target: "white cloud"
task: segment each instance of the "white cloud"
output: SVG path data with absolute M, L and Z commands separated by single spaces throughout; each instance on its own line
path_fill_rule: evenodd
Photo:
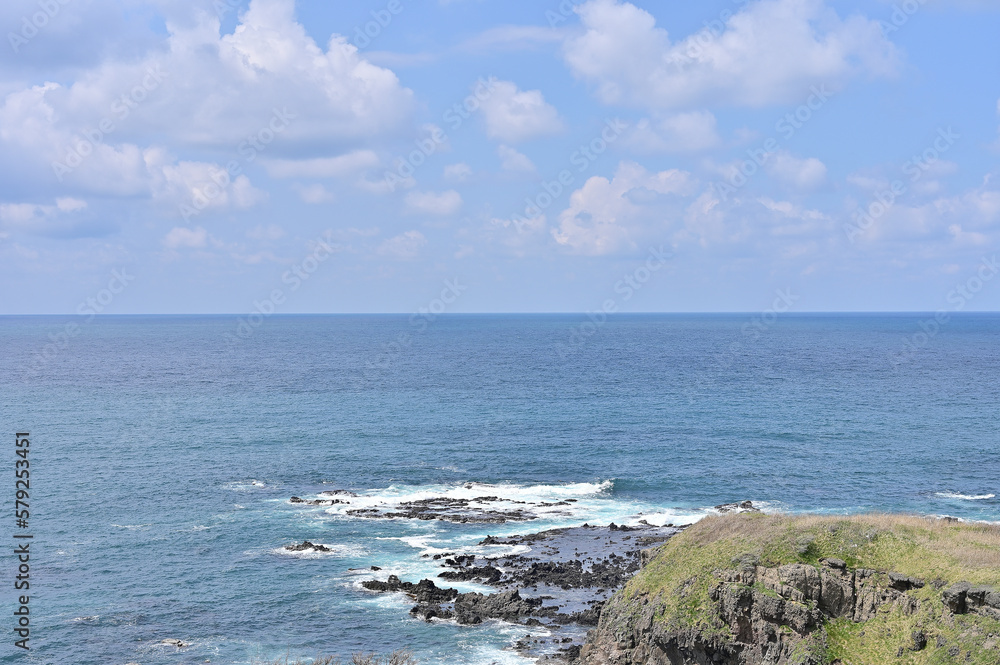
M 57 209 L 63 212 L 73 212 L 87 208 L 87 202 L 83 200 L 70 197 L 61 197 L 56 199 L 56 205 Z
M 953 224 L 948 227 L 948 233 L 951 234 L 956 244 L 962 246 L 972 246 L 979 247 L 984 246 L 990 243 L 990 237 L 984 233 L 971 231 L 965 231 L 960 224 Z
M 717 146 L 720 142 L 716 129 L 716 117 L 709 111 L 695 111 L 668 115 L 654 121 L 643 119 L 624 139 L 625 145 L 635 152 L 648 154 L 653 153 L 679 153 L 703 151 Z
M 183 248 L 194 249 L 201 249 L 207 247 L 209 236 L 206 230 L 201 227 L 191 229 L 183 227 L 174 227 L 167 233 L 162 242 L 167 249 L 175 250 Z
M 501 159 L 501 165 L 504 170 L 516 172 L 534 172 L 536 168 L 532 161 L 525 155 L 506 145 L 500 145 L 498 148 L 498 154 Z
M 279 174 L 300 169 L 336 176 L 340 170 L 372 163 L 371 154 L 357 150 L 357 144 L 392 140 L 410 123 L 414 97 L 391 72 L 367 62 L 343 36 L 333 35 L 325 49 L 318 46 L 294 18 L 294 0 L 252 0 L 232 34 L 221 34 L 219 19 L 210 8 L 185 7 L 197 20 L 180 20 L 181 4 L 166 22 L 167 37 L 140 56 L 108 60 L 90 69 L 75 70 L 69 83 L 48 83 L 9 92 L 0 104 L 0 189 L 20 190 L 55 181 L 53 163 L 77 164 L 58 174 L 60 191 L 127 197 L 156 197 L 157 183 L 169 178 L 148 165 L 148 150 L 178 152 L 211 148 L 246 166 L 254 157 L 270 160 Z M 304 158 L 311 160 L 297 166 L 292 160 Z M 157 168 L 172 165 L 157 159 Z M 324 161 L 324 155 L 341 155 Z
M 445 179 L 454 182 L 463 182 L 469 178 L 472 174 L 472 169 L 468 164 L 461 162 L 445 166 L 443 174 Z
M 409 192 L 404 199 L 409 212 L 440 216 L 452 215 L 462 206 L 462 199 L 459 193 L 453 189 L 441 193 L 413 191 Z
M 815 158 L 808 158 L 804 159 L 796 157 L 787 151 L 783 150 L 769 156 L 764 166 L 771 175 L 784 182 L 800 189 L 807 190 L 812 189 L 822 184 L 826 180 L 827 168 L 823 162 Z
M 512 218 L 491 218 L 485 229 L 485 238 L 491 245 L 502 247 L 515 256 L 520 257 L 526 256 L 533 251 L 537 251 L 549 238 L 547 216 L 542 213 L 533 217 L 516 216 Z
M 303 202 L 311 204 L 319 204 L 332 202 L 335 198 L 333 194 L 327 190 L 322 184 L 313 184 L 308 186 L 296 184 L 294 187 Z
M 379 165 L 380 160 L 373 150 L 357 150 L 350 153 L 333 157 L 298 160 L 279 159 L 267 160 L 263 162 L 270 176 L 277 178 L 338 178 L 348 176 L 352 176 Z
M 675 169 L 652 174 L 634 162 L 622 162 L 611 180 L 597 176 L 590 178 L 570 196 L 570 206 L 560 214 L 559 227 L 551 232 L 556 242 L 577 254 L 592 255 L 605 255 L 635 248 L 637 240 L 656 228 L 665 229 L 670 223 L 660 216 L 658 203 L 663 199 L 675 199 L 693 194 L 694 183 L 689 173 Z
M 378 255 L 400 258 L 415 258 L 423 247 L 427 244 L 427 240 L 420 231 L 411 230 L 384 241 L 379 247 L 377 251 Z
M 576 8 L 585 31 L 566 40 L 563 54 L 573 74 L 596 85 L 598 97 L 607 104 L 626 104 L 655 109 L 681 109 L 711 103 L 758 107 L 773 104 L 805 101 L 811 85 L 825 84 L 838 89 L 850 78 L 862 74 L 885 76 L 897 71 L 899 57 L 894 45 L 883 36 L 878 22 L 856 15 L 843 20 L 821 0 L 764 0 L 748 4 L 728 20 L 723 31 L 716 35 L 706 29 L 681 41 L 672 41 L 651 14 L 629 3 L 612 0 L 592 0 Z
M 260 224 L 247 232 L 246 236 L 254 240 L 265 241 L 275 241 L 285 236 L 285 232 L 283 228 L 274 224 L 270 224 L 266 226 Z
M 87 208 L 87 202 L 82 200 L 69 197 L 61 197 L 56 200 L 54 205 L 28 203 L 6 203 L 0 204 L 0 223 L 9 228 L 14 228 L 30 232 L 43 232 L 51 229 L 54 222 L 60 218 L 66 218 Z
M 511 143 L 515 143 L 541 136 L 556 133 L 563 129 L 563 124 L 556 109 L 545 101 L 540 90 L 520 91 L 514 83 L 507 81 L 497 81 L 492 92 L 486 99 L 481 101 L 480 109 L 485 120 L 487 135 L 491 138 Z
M 142 154 L 150 181 L 152 200 L 171 206 L 185 206 L 196 212 L 212 209 L 236 208 L 247 209 L 267 199 L 266 192 L 253 187 L 248 177 L 242 174 L 231 180 L 224 176 L 225 172 L 220 165 L 204 162 L 176 161 L 164 151 L 159 149 L 148 149 Z
M 464 50 L 474 51 L 495 50 L 499 49 L 520 50 L 532 49 L 544 44 L 557 43 L 564 39 L 564 31 L 543 26 L 509 25 L 501 25 L 484 31 L 463 43 L 460 47 Z

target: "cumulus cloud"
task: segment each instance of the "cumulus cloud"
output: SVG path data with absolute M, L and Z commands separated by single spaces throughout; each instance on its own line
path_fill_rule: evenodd
M 487 135 L 491 138 L 511 143 L 515 143 L 545 135 L 556 133 L 562 130 L 564 125 L 556 109 L 545 101 L 540 90 L 520 91 L 514 82 L 498 81 L 489 97 L 482 101 L 480 107 L 486 126 Z
M 296 184 L 294 188 L 298 193 L 301 200 L 306 203 L 313 204 L 318 204 L 332 202 L 335 198 L 322 184 L 302 185 Z
M 444 179 L 454 182 L 462 182 L 468 179 L 472 174 L 472 169 L 468 164 L 461 162 L 445 166 L 443 173 Z
M 165 248 L 172 250 L 183 249 L 202 249 L 207 246 L 209 238 L 208 232 L 202 227 L 191 228 L 179 227 L 174 227 L 167 233 L 162 242 Z
M 163 162 L 161 154 L 209 150 L 245 165 L 262 154 L 277 177 L 334 177 L 378 163 L 370 149 L 359 150 L 359 143 L 372 145 L 407 128 L 414 98 L 391 71 L 369 63 L 342 36 L 333 35 L 325 49 L 318 46 L 294 18 L 294 0 L 252 0 L 232 34 L 221 34 L 219 17 L 208 7 L 193 10 L 198 20 L 183 21 L 170 11 L 166 24 L 167 38 L 138 57 L 109 60 L 76 73 L 71 83 L 51 82 L 7 93 L 0 107 L 0 198 L 10 198 L 12 192 L 52 190 L 111 196 L 164 198 L 155 188 L 172 183 L 164 168 L 193 169 L 194 159 L 185 166 Z M 234 182 L 233 186 L 248 194 L 248 183 Z M 230 192 L 229 202 L 240 200 L 240 192 Z
M 804 190 L 812 189 L 822 184 L 826 180 L 827 168 L 823 162 L 816 158 L 808 158 L 804 159 L 796 157 L 787 151 L 782 150 L 770 156 L 764 165 L 770 174 L 785 183 Z
M 75 214 L 89 207 L 86 201 L 70 197 L 60 197 L 52 204 L 20 203 L 8 203 L 0 204 L 0 223 L 6 228 L 35 233 L 45 234 L 61 229 L 71 228 L 77 220 Z
M 605 255 L 635 248 L 637 238 L 650 232 L 647 226 L 663 228 L 668 221 L 648 214 L 653 205 L 665 198 L 676 199 L 693 194 L 694 182 L 690 174 L 676 169 L 652 174 L 634 162 L 622 162 L 611 180 L 598 176 L 592 177 L 571 195 L 569 207 L 560 214 L 558 228 L 551 230 L 556 243 L 578 254 L 591 255 Z
M 180 209 L 186 218 L 208 209 L 222 209 L 232 207 L 240 209 L 247 209 L 267 199 L 267 193 L 254 187 L 246 175 L 240 175 L 233 179 L 226 178 L 224 169 L 218 164 L 201 162 L 175 161 L 166 151 L 159 149 L 147 149 L 143 155 L 150 183 L 152 197 L 154 201 Z
M 837 88 L 856 75 L 886 76 L 895 73 L 900 58 L 894 45 L 883 36 L 878 22 L 857 15 L 842 19 L 821 0 L 763 0 L 748 4 L 714 32 L 709 27 L 680 41 L 673 41 L 651 14 L 627 2 L 615 0 L 590 0 L 576 9 L 585 30 L 564 42 L 564 57 L 574 75 L 594 84 L 599 98 L 607 104 L 625 104 L 654 109 L 682 109 L 710 103 L 757 107 L 803 100 L 811 85 L 823 83 Z
M 716 129 L 716 118 L 710 111 L 695 111 L 668 115 L 655 120 L 643 119 L 633 130 L 627 134 L 624 140 L 625 145 L 635 152 L 642 153 L 677 153 L 698 152 L 716 147 L 720 142 Z
M 380 161 L 375 152 L 371 150 L 357 150 L 346 154 L 332 157 L 316 158 L 300 160 L 278 159 L 268 159 L 263 162 L 269 175 L 276 178 L 337 178 L 355 175 L 379 165 Z
M 423 234 L 415 230 L 411 230 L 384 241 L 378 248 L 377 252 L 379 255 L 405 259 L 414 258 L 419 255 L 420 251 L 427 243 L 427 241 Z
M 247 237 L 259 241 L 272 241 L 277 240 L 285 236 L 285 230 L 281 227 L 272 223 L 266 226 L 260 224 L 246 233 Z
M 453 189 L 441 193 L 414 191 L 409 192 L 405 198 L 405 203 L 409 211 L 413 213 L 440 216 L 445 216 L 453 214 L 458 211 L 462 204 L 462 199 L 459 193 Z
M 532 161 L 525 155 L 506 145 L 500 145 L 498 148 L 498 154 L 501 160 L 501 166 L 505 171 L 522 172 L 534 172 L 536 169 Z

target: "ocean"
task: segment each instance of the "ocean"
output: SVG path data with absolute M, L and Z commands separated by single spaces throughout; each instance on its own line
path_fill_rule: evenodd
M 11 612 L 5 610 L 3 662 L 95 664 L 257 663 L 280 658 L 410 649 L 421 664 L 528 663 L 509 646 L 535 628 L 489 621 L 475 627 L 411 619 L 406 597 L 363 590 L 361 581 L 392 574 L 413 582 L 440 572 L 434 553 L 485 553 L 482 538 L 586 524 L 692 524 L 723 502 L 750 500 L 766 511 L 837 513 L 896 511 L 1000 522 L 1000 417 L 1000 314 L 963 314 L 938 323 L 927 314 L 732 315 L 584 315 L 274 316 L 240 326 L 235 316 L 0 317 L 0 418 L 9 443 L 4 540 L 14 532 L 14 432 L 31 433 L 31 652 L 15 649 Z M 491 508 L 522 507 L 530 521 L 482 524 L 401 518 L 373 519 L 349 510 L 389 511 L 406 501 L 437 498 L 474 499 L 486 496 Z M 15 558 L 4 557 L 4 608 L 14 607 Z M 291 503 L 293 495 L 309 501 L 335 489 L 350 503 L 321 506 Z M 306 539 L 331 551 L 298 553 L 283 548 Z M 462 590 L 486 590 L 476 583 L 455 583 Z M 189 644 L 182 649 L 161 643 L 166 638 Z

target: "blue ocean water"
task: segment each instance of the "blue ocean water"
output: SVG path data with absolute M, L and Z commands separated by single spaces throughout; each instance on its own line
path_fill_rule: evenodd
M 469 627 L 412 620 L 405 599 L 370 594 L 359 586 L 374 565 L 413 581 L 439 572 L 422 554 L 475 550 L 481 538 L 584 523 L 693 522 L 721 502 L 750 499 L 769 510 L 836 512 L 884 510 L 999 521 L 1000 315 L 968 313 L 933 328 L 925 315 L 784 315 L 773 321 L 745 315 L 620 315 L 595 323 L 582 316 L 453 315 L 429 321 L 400 316 L 274 316 L 239 337 L 235 317 L 0 317 L 0 422 L 9 442 L 9 486 L 2 498 L 12 504 L 14 431 L 32 433 L 32 651 L 14 654 L 11 614 L 6 612 L 1 662 L 98 664 L 249 663 L 270 659 L 411 648 L 421 663 L 524 663 L 508 646 L 528 629 L 497 623 Z M 290 496 L 312 498 L 333 488 L 356 491 L 353 506 L 387 506 L 411 498 L 493 496 L 506 500 L 578 499 L 570 508 L 538 509 L 532 522 L 482 525 L 413 520 L 369 520 L 347 514 L 347 508 L 292 505 Z M 281 547 L 306 539 L 330 546 L 331 554 L 291 554 Z M 159 643 L 167 637 L 191 643 L 182 651 Z M 4 608 L 14 604 L 9 581 L 2 581 Z M 5 542 L 14 528 L 11 513 L 2 523 Z M 8 555 L 3 574 L 12 579 L 14 563 Z

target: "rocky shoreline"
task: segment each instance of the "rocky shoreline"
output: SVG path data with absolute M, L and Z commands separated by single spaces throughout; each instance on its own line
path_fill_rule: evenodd
M 372 579 L 363 580 L 359 585 L 369 592 L 404 594 L 414 602 L 409 611 L 414 619 L 470 625 L 496 620 L 538 628 L 538 634 L 529 634 L 511 646 L 521 654 L 543 660 L 569 662 L 578 658 L 589 630 L 597 626 L 605 603 L 639 571 L 654 549 L 682 531 L 687 525 L 654 526 L 641 519 L 634 525 L 585 525 L 502 537 L 488 536 L 468 550 L 422 555 L 437 562 L 441 570 L 434 579 L 404 580 L 371 565 Z M 466 524 L 504 524 L 537 520 L 539 511 L 563 511 L 578 500 L 528 502 L 487 495 L 465 498 L 438 497 L 355 507 L 361 500 L 358 494 L 344 490 L 330 490 L 310 499 L 291 496 L 289 504 L 313 507 L 337 506 L 345 516 L 366 519 L 390 519 L 435 520 Z M 332 552 L 326 545 L 305 541 L 283 547 L 287 552 L 312 554 Z M 718 513 L 758 512 L 750 501 L 715 506 Z M 466 591 L 454 588 L 452 584 L 465 585 Z
M 644 524 L 630 527 L 612 524 L 607 526 L 586 525 L 507 537 L 488 537 L 477 544 L 481 547 L 497 546 L 498 554 L 484 556 L 457 552 L 433 555 L 443 569 L 434 580 L 405 581 L 392 574 L 385 580 L 373 579 L 362 582 L 364 588 L 375 593 L 404 593 L 414 601 L 410 614 L 425 621 L 453 621 L 461 625 L 475 625 L 491 619 L 538 627 L 548 637 L 530 635 L 513 645 L 518 652 L 545 660 L 555 659 L 568 661 L 577 657 L 585 639 L 587 629 L 596 626 L 604 603 L 640 569 L 644 551 L 668 540 L 684 528 L 671 525 L 660 527 Z M 446 585 L 454 582 L 471 582 L 494 588 L 494 593 L 462 592 Z M 523 554 L 502 554 L 516 545 L 528 546 L 531 550 Z

